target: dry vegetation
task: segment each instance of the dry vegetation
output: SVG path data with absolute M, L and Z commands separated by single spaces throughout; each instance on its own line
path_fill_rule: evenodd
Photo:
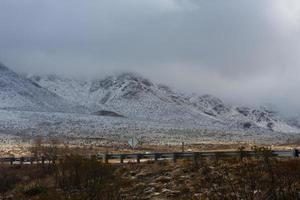
M 199 158 L 196 162 L 189 160 L 182 160 L 175 163 L 164 161 L 155 163 L 151 161 L 139 164 L 133 163 L 121 165 L 112 165 L 104 164 L 94 158 L 87 159 L 78 155 L 69 155 L 62 159 L 58 162 L 47 165 L 17 165 L 13 166 L 5 165 L 0 165 L 0 199 L 11 199 L 78 200 L 85 200 L 151 199 L 155 200 L 162 199 L 192 199 L 199 200 L 206 199 L 227 200 L 235 200 L 296 199 L 300 199 L 300 160 L 296 159 L 280 159 L 271 157 L 268 149 L 264 148 L 255 148 L 254 150 L 260 152 L 262 156 L 250 158 L 245 157 L 237 158 Z M 37 154 L 39 154 L 38 145 L 31 150 Z M 56 154 L 54 146 L 46 151 Z

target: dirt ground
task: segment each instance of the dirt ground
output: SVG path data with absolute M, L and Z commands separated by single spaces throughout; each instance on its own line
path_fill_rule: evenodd
M 235 151 L 241 147 L 241 146 L 245 147 L 245 150 L 250 150 L 256 144 L 242 143 L 224 143 L 220 142 L 212 143 L 206 143 L 206 142 L 194 144 L 167 145 L 158 145 L 140 144 L 135 148 L 130 148 L 127 144 L 115 142 L 113 145 L 100 145 L 96 143 L 88 142 L 74 142 L 72 143 L 57 139 L 56 141 L 50 140 L 41 140 L 37 141 L 33 140 L 30 141 L 0 144 L 0 157 L 8 157 L 13 156 L 17 157 L 24 156 L 32 156 L 32 149 L 38 147 L 45 147 L 45 149 L 50 149 L 56 148 L 61 151 L 65 154 L 75 152 L 78 154 L 88 156 L 100 154 L 105 153 L 140 153 L 171 152 L 190 152 L 213 151 Z M 272 145 L 268 144 L 264 145 L 261 144 L 257 146 L 261 146 L 268 147 L 274 150 L 290 150 L 294 148 L 300 148 L 300 144 L 278 144 Z

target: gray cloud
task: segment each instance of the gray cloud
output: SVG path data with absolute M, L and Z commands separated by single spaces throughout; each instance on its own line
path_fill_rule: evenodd
M 192 92 L 209 93 L 222 97 L 229 102 L 254 105 L 270 102 L 282 109 L 289 105 L 290 110 L 300 109 L 299 101 L 300 97 L 297 91 L 300 80 L 297 75 L 300 71 L 300 59 L 298 55 L 300 48 L 300 3 L 296 0 L 264 0 L 220 0 L 216 1 L 206 0 L 105 0 L 94 1 L 69 0 L 47 0 L 43 1 L 33 0 L 24 1 L 14 0 L 0 0 L 0 60 L 17 71 L 29 73 L 58 73 L 85 76 L 99 76 L 117 71 L 136 71 L 150 77 L 156 81 L 167 83 Z

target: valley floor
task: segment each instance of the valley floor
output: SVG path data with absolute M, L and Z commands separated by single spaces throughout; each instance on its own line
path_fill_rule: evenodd
M 144 141 L 140 141 L 138 145 L 134 149 L 129 146 L 126 140 L 115 140 L 111 138 L 107 138 L 103 137 L 99 138 L 91 137 L 65 137 L 33 136 L 19 136 L 0 134 L 0 157 L 13 157 L 32 156 L 33 154 L 32 149 L 38 147 L 46 153 L 47 150 L 51 150 L 53 148 L 64 153 L 70 153 L 74 151 L 78 154 L 85 156 L 107 153 L 144 153 L 167 152 L 179 152 L 183 151 L 188 152 L 215 151 L 236 151 L 242 146 L 249 151 L 254 146 L 264 146 L 269 147 L 273 150 L 289 150 L 300 147 L 299 141 L 292 143 L 280 143 L 276 144 L 264 143 L 237 142 L 211 141 L 175 143 L 156 144 L 152 143 L 148 143 Z

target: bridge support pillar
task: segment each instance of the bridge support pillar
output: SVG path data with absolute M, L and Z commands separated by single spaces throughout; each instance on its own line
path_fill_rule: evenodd
M 195 165 L 198 165 L 198 161 L 199 155 L 198 153 L 194 153 L 193 156 L 193 161 Z
M 160 155 L 156 153 L 155 152 L 154 157 L 155 162 L 158 161 L 159 156 Z
M 177 161 L 177 156 L 178 158 L 177 153 L 173 153 L 172 158 L 173 162 L 176 163 Z
M 106 164 L 108 164 L 108 154 L 103 154 L 103 162 Z
M 297 158 L 298 156 L 299 158 L 299 150 L 297 149 L 293 149 L 293 157 Z
M 124 162 L 124 156 L 122 155 L 120 155 L 120 163 L 123 164 Z
M 141 155 L 139 154 L 138 153 L 136 157 L 137 163 L 140 163 Z
M 23 165 L 24 161 L 24 157 L 21 157 L 20 160 L 20 164 Z

